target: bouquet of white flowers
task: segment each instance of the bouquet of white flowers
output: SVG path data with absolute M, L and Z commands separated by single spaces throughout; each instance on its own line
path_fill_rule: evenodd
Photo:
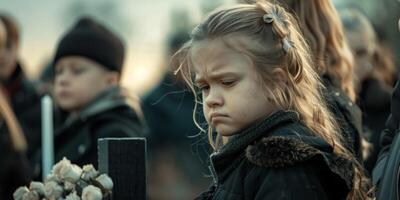
M 14 200 L 101 200 L 111 194 L 113 183 L 110 177 L 105 174 L 101 174 L 91 165 L 86 165 L 81 168 L 79 166 L 72 164 L 68 159 L 65 158 L 53 166 L 52 172 L 47 177 L 44 183 L 40 182 L 31 182 L 29 188 L 25 186 L 19 188 L 13 193 Z

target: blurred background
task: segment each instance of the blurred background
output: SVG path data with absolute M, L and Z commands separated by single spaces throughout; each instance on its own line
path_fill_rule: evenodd
M 127 52 L 122 77 L 122 84 L 141 98 L 144 115 L 150 129 L 149 144 L 149 199 L 171 199 L 175 200 L 186 199 L 191 199 L 206 188 L 212 180 L 208 177 L 207 158 L 210 150 L 205 137 L 187 137 L 196 135 L 200 132 L 192 121 L 193 97 L 185 91 L 179 82 L 172 76 L 170 68 L 170 56 L 189 38 L 188 34 L 206 13 L 221 5 L 235 2 L 235 0 L 149 0 L 145 1 L 139 0 L 42 0 L 38 1 L 22 0 L 0 0 L 0 11 L 11 15 L 17 22 L 20 28 L 21 40 L 19 48 L 20 60 L 28 78 L 35 81 L 46 76 L 43 70 L 50 64 L 58 40 L 66 30 L 70 28 L 77 19 L 83 15 L 91 15 L 124 38 Z M 345 7 L 355 8 L 364 14 L 370 21 L 380 41 L 389 48 L 397 70 L 400 63 L 400 35 L 397 22 L 400 17 L 400 4 L 395 0 L 332 0 L 339 10 Z

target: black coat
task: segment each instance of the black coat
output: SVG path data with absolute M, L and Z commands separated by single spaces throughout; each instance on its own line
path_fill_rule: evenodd
M 147 129 L 133 109 L 128 104 L 126 99 L 120 93 L 120 88 L 114 88 L 103 93 L 93 102 L 81 111 L 78 116 L 68 116 L 62 126 L 57 128 L 55 132 L 54 146 L 55 148 L 55 163 L 65 157 L 72 161 L 71 162 L 80 166 L 87 164 L 93 164 L 96 168 L 98 163 L 97 148 L 97 141 L 99 138 L 112 137 L 134 137 L 145 136 L 147 133 Z M 37 163 L 35 167 L 35 177 L 39 179 L 40 171 L 40 161 L 41 153 L 37 152 L 36 157 Z
M 28 81 L 25 76 L 20 65 L 18 63 L 17 68 L 9 80 L 3 83 L 5 88 L 5 92 L 9 99 L 10 104 L 23 131 L 27 141 L 28 145 L 28 150 L 27 154 L 28 158 L 31 158 L 34 152 L 40 147 L 41 139 L 41 110 L 40 97 L 34 87 L 32 82 Z M 6 127 L 2 127 L 2 129 L 6 129 Z
M 342 90 L 334 86 L 333 82 L 328 78 L 324 76 L 324 83 L 325 89 L 323 92 L 324 97 L 326 101 L 328 108 L 332 113 L 337 121 L 341 131 L 342 136 L 347 147 L 356 157 L 362 164 L 361 144 L 361 140 L 363 131 L 362 122 L 362 113 L 359 107 L 353 102 L 349 98 Z
M 0 200 L 8 200 L 12 199 L 12 195 L 15 190 L 20 186 L 24 185 L 28 185 L 31 179 L 30 169 L 29 167 L 29 163 L 24 152 L 18 152 L 13 149 L 11 142 L 9 138 L 9 133 L 1 131 L 0 134 L 1 139 L 0 144 L 1 149 L 0 154 L 1 163 L 0 166 Z
M 293 199 L 318 200 L 333 199 L 337 200 L 345 199 L 352 184 L 352 177 L 351 162 L 334 156 L 331 147 L 323 140 L 313 135 L 309 129 L 302 125 L 299 121 L 297 113 L 290 111 L 278 111 L 269 117 L 259 121 L 231 137 L 228 143 L 210 157 L 214 183 L 208 190 L 200 195 L 196 200 L 243 200 L 258 200 L 265 199 L 278 200 Z
M 4 120 L 0 120 L 0 200 L 7 200 L 12 199 L 12 194 L 17 187 L 28 184 L 31 179 L 31 173 L 30 164 L 28 160 L 32 156 L 34 151 L 40 147 L 41 137 L 40 99 L 31 82 L 27 80 L 19 64 L 9 80 L 2 80 L 3 91 L 9 100 L 10 106 L 15 114 L 17 120 L 21 127 L 27 142 L 28 146 L 27 152 L 17 152 L 12 145 L 8 128 Z

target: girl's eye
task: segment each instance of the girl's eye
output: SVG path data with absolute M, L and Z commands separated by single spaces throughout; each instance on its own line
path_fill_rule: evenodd
M 199 85 L 198 87 L 200 91 L 205 91 L 209 89 L 209 85 Z
M 237 81 L 233 80 L 225 80 L 227 81 L 222 81 L 222 84 L 225 86 L 233 86 L 233 84 Z

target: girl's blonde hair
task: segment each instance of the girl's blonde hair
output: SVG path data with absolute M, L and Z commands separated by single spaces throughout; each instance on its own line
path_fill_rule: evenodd
M 294 15 L 296 15 L 301 26 L 302 33 L 303 33 L 312 50 L 317 72 L 321 75 L 326 75 L 333 80 L 333 84 L 343 90 L 351 100 L 355 101 L 356 97 L 353 81 L 353 74 L 354 62 L 353 55 L 345 39 L 341 21 L 339 16 L 331 1 L 332 0 L 280 0 L 286 3 L 288 7 L 287 10 L 292 11 Z
M 218 10 L 212 13 L 198 26 L 193 30 L 192 39 L 188 42 L 175 54 L 174 58 L 181 61 L 176 73 L 180 72 L 190 89 L 196 94 L 193 81 L 191 50 L 196 43 L 206 40 L 221 39 L 226 43 L 228 47 L 238 51 L 251 59 L 263 81 L 266 94 L 272 94 L 272 101 L 279 107 L 285 110 L 293 110 L 298 112 L 302 123 L 312 130 L 315 135 L 322 138 L 332 146 L 335 154 L 352 160 L 354 173 L 354 187 L 349 195 L 349 199 L 365 199 L 366 193 L 361 186 L 365 184 L 366 179 L 359 164 L 348 150 L 344 147 L 337 123 L 329 111 L 322 97 L 321 91 L 323 87 L 318 75 L 313 68 L 310 50 L 301 33 L 295 19 L 280 6 L 260 1 L 253 5 L 242 4 Z M 243 45 L 238 47 L 223 38 L 242 36 L 261 45 Z M 281 84 L 274 78 L 273 71 L 277 68 L 283 69 L 287 78 L 287 84 Z M 215 143 L 216 138 L 210 128 L 208 132 L 210 143 L 216 150 L 219 146 Z M 198 96 L 196 97 L 195 112 L 200 101 Z M 196 123 L 196 111 L 193 116 Z
M 1 126 L 6 126 L 10 137 L 11 144 L 15 151 L 20 152 L 25 152 L 27 149 L 27 145 L 25 137 L 19 124 L 14 113 L 13 112 L 3 91 L 4 87 L 0 86 L 0 120 L 3 125 Z

